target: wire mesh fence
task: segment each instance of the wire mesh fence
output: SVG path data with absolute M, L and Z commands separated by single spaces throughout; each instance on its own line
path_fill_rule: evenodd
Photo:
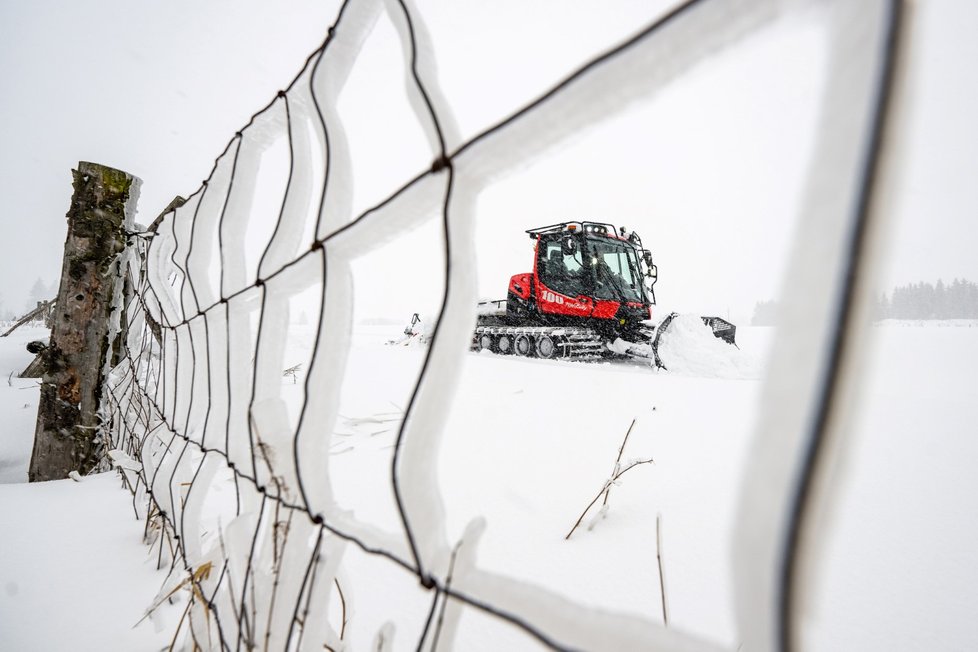
M 407 0 L 346 0 L 322 45 L 310 55 L 299 75 L 230 140 L 201 188 L 147 231 L 134 235 L 126 263 L 128 292 L 120 299 L 128 327 L 121 361 L 109 376 L 103 404 L 114 462 L 122 469 L 161 564 L 171 569 L 157 603 L 184 595 L 187 607 L 173 640 L 191 649 L 344 649 L 362 563 L 382 564 L 398 571 L 427 602 L 410 633 L 417 649 L 451 648 L 461 614 L 474 611 L 512 625 L 530 640 L 554 649 L 713 649 L 713 644 L 635 616 L 598 612 L 534 586 L 478 569 L 474 559 L 481 525 L 474 522 L 461 541 L 448 541 L 434 460 L 445 425 L 446 405 L 459 374 L 457 360 L 468 349 L 476 302 L 472 235 L 475 196 L 496 178 L 571 136 L 576 130 L 619 114 L 631 103 L 648 97 L 708 56 L 741 40 L 794 5 L 696 0 L 680 4 L 634 36 L 589 61 L 527 105 L 473 137 L 462 141 L 437 80 L 431 45 L 417 9 Z M 439 314 L 425 358 L 397 424 L 388 478 L 399 520 L 398 532 L 388 532 L 357 519 L 340 507 L 332 485 L 330 455 L 342 417 L 338 410 L 352 323 L 352 265 L 363 256 L 428 219 L 436 214 L 444 272 Z M 368 209 L 354 215 L 349 190 L 350 156 L 336 102 L 367 35 L 382 12 L 393 23 L 407 62 L 407 94 L 416 121 L 427 139 L 430 164 Z M 297 365 L 284 350 L 299 296 L 315 296 L 316 315 L 308 358 Z M 287 144 L 287 165 L 270 202 L 255 189 L 263 186 L 262 162 L 278 141 Z M 855 13 L 890 30 L 894 4 L 881 2 L 872 9 L 839 10 L 847 21 Z M 392 647 L 394 631 L 381 614 L 376 617 L 376 648 Z M 888 69 L 891 51 L 869 57 L 868 80 Z M 300 387 L 297 405 L 283 392 L 283 373 Z M 844 156 L 860 159 L 877 144 L 857 143 Z M 883 104 L 871 118 L 858 117 L 859 131 L 880 123 Z M 859 97 L 878 98 L 884 91 L 872 83 Z M 774 550 L 763 561 L 777 568 L 784 551 Z M 852 224 L 853 212 L 846 207 L 838 231 Z M 747 581 L 738 597 L 749 600 L 753 589 Z M 799 502 L 786 511 L 799 519 Z

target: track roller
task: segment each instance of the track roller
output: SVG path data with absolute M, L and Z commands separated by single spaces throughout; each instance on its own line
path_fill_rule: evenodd
M 536 339 L 536 351 L 539 358 L 550 359 L 557 357 L 558 353 L 558 348 L 552 336 L 548 334 L 540 334 Z
M 522 333 L 516 336 L 514 342 L 514 350 L 517 355 L 527 357 L 532 356 L 534 351 L 533 342 L 529 335 Z

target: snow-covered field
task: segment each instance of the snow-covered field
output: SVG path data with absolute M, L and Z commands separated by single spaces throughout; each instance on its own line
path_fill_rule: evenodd
M 23 326 L 7 338 L 0 338 L 0 371 L 8 380 L 0 390 L 0 546 L 0 650 L 35 652 L 76 649 L 80 652 L 110 650 L 126 651 L 166 649 L 176 621 L 172 609 L 164 609 L 136 626 L 166 575 L 157 571 L 147 548 L 142 544 L 143 524 L 135 519 L 130 495 L 113 472 L 90 477 L 81 482 L 69 480 L 26 485 L 39 397 L 38 380 L 16 378 L 34 357 L 24 349 L 27 342 L 48 337 L 47 329 Z
M 653 372 L 649 367 L 608 363 L 588 364 L 517 359 L 485 352 L 469 354 L 453 401 L 438 467 L 439 482 L 446 509 L 450 540 L 459 541 L 468 522 L 482 515 L 487 523 L 477 551 L 479 567 L 540 585 L 596 608 L 623 611 L 661 621 L 660 591 L 656 558 L 656 516 L 661 512 L 670 623 L 734 645 L 727 551 L 738 477 L 761 385 L 755 380 L 705 378 Z M 395 533 L 399 524 L 389 478 L 396 423 L 366 423 L 337 440 L 332 467 L 339 503 L 379 527 Z M 375 417 L 381 420 L 405 405 L 422 360 L 423 349 L 379 347 L 383 334 L 360 333 L 349 364 L 341 412 L 350 422 Z M 621 443 L 633 419 L 635 423 L 621 461 L 652 458 L 656 463 L 633 468 L 612 491 L 604 518 L 586 520 L 569 541 L 564 537 L 612 473 Z M 741 347 L 761 354 L 768 338 L 767 329 L 743 329 Z M 463 618 L 459 649 L 467 649 L 466 626 Z M 481 628 L 473 628 L 471 646 L 484 633 Z M 527 638 L 518 635 L 512 645 L 528 645 Z M 417 616 L 404 627 L 421 628 Z M 365 493 L 366 485 L 383 489 Z M 600 500 L 588 517 L 598 514 Z
M 39 394 L 39 385 L 37 379 L 22 379 L 17 377 L 34 357 L 24 349 L 30 341 L 48 338 L 48 331 L 42 327 L 26 326 L 17 330 L 6 338 L 0 338 L 0 372 L 3 376 L 0 394 L 0 415 L 2 415 L 3 431 L 0 437 L 0 484 L 27 482 L 27 472 L 33 441 Z
M 883 323 L 872 329 L 878 345 L 854 437 L 852 478 L 834 530 L 828 534 L 827 564 L 811 608 L 810 639 L 817 650 L 978 650 L 978 475 L 974 471 L 978 453 L 978 322 L 955 320 L 945 322 Z
M 733 619 L 730 550 L 741 470 L 759 405 L 762 380 L 660 373 L 635 365 L 544 362 L 471 352 L 453 396 L 437 469 L 450 538 L 459 542 L 472 518 L 486 519 L 481 540 L 464 539 L 458 559 L 475 557 L 479 567 L 542 586 L 597 609 L 623 611 L 657 621 L 662 619 L 656 551 L 656 518 L 661 515 L 663 561 L 670 626 L 694 632 L 736 650 L 738 642 Z M 978 328 L 885 323 L 873 329 L 878 342 L 855 442 L 856 467 L 835 530 L 827 533 L 829 558 L 809 606 L 805 636 L 815 650 L 978 650 L 978 512 L 975 508 L 978 405 Z M 32 487 L 0 485 L 5 552 L 0 558 L 0 649 L 158 649 L 170 640 L 147 622 L 130 631 L 163 581 L 140 542 L 142 524 L 133 520 L 128 498 L 110 477 Z M 398 422 L 423 359 L 423 348 L 384 346 L 400 332 L 398 327 L 360 326 L 351 349 L 330 470 L 338 502 L 360 519 L 388 532 L 400 531 L 389 476 Z M 414 649 L 431 600 L 402 569 L 351 549 L 344 559 L 344 584 L 353 614 L 346 634 L 352 650 L 366 649 L 385 620 L 394 621 L 396 649 Z M 24 480 L 37 397 L 35 382 L 15 379 L 0 389 L 5 426 L 0 451 L 0 470 L 6 483 Z M 534 649 L 539 644 L 485 616 L 466 611 L 458 631 L 457 650 Z M 568 541 L 564 537 L 612 472 L 624 435 L 635 420 L 622 460 L 653 458 L 655 463 L 634 467 L 612 488 L 606 511 L 598 503 Z M 290 341 L 290 364 L 304 364 L 296 382 L 282 378 L 297 406 L 311 343 L 310 332 L 297 328 Z M 0 341 L 1 372 L 17 371 L 30 360 L 22 345 L 37 333 Z M 773 331 L 741 326 L 737 335 L 743 354 L 762 362 Z M 93 561 L 101 555 L 113 561 L 108 568 Z

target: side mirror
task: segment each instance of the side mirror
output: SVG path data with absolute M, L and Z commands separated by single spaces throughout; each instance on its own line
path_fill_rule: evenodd
M 654 280 L 657 278 L 657 266 L 653 263 L 651 254 L 647 249 L 642 252 L 642 260 L 645 264 L 646 268 L 646 276 Z

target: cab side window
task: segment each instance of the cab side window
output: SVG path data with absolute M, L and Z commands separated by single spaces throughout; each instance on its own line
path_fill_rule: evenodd
M 550 289 L 565 295 L 574 297 L 585 293 L 585 273 L 579 253 L 565 254 L 562 250 L 560 241 L 555 240 L 541 245 L 538 271 L 541 282 Z

